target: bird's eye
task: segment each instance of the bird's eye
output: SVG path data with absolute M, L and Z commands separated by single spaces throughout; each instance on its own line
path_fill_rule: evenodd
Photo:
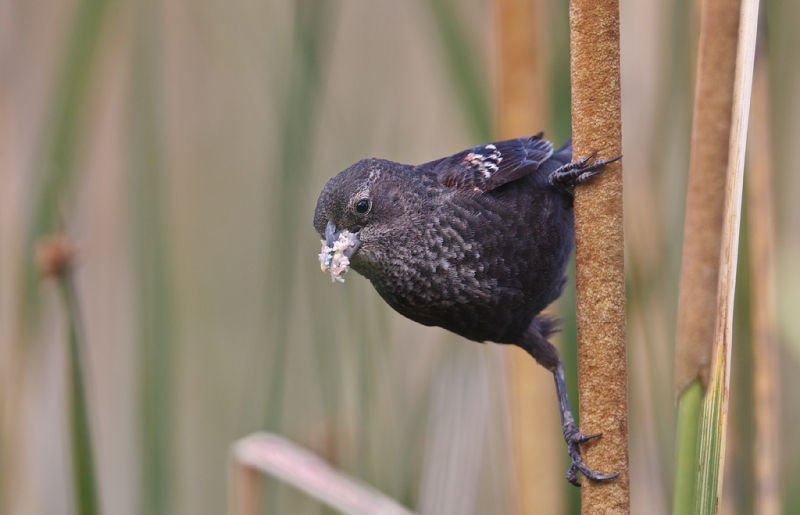
M 358 201 L 355 207 L 356 212 L 360 214 L 363 214 L 368 212 L 370 208 L 370 201 L 366 199 L 361 199 L 363 200 Z

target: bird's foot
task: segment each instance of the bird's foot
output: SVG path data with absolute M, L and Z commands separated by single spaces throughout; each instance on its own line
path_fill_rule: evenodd
M 549 175 L 548 180 L 551 185 L 557 188 L 568 191 L 576 185 L 584 182 L 603 171 L 604 166 L 622 158 L 622 155 L 616 157 L 608 160 L 601 159 L 590 162 L 598 152 L 596 150 L 589 155 L 566 164 L 560 167 Z
M 572 463 L 566 475 L 566 479 L 572 484 L 576 486 L 582 486 L 578 479 L 578 470 L 587 478 L 596 481 L 605 481 L 618 477 L 620 473 L 610 474 L 603 474 L 598 471 L 590 469 L 583 461 L 580 451 L 580 444 L 594 438 L 601 436 L 601 433 L 593 434 L 584 434 L 580 433 L 574 424 L 564 424 L 563 430 L 569 453 Z

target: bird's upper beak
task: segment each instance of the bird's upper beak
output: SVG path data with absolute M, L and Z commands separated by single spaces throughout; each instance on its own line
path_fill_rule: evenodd
M 337 230 L 336 225 L 332 222 L 328 221 L 325 233 L 327 246 L 333 248 L 335 243 L 339 240 L 345 230 L 347 230 L 349 234 L 348 242 L 351 244 L 342 253 L 349 259 L 355 254 L 361 245 L 361 241 L 358 237 L 358 231 L 352 231 L 347 229 Z

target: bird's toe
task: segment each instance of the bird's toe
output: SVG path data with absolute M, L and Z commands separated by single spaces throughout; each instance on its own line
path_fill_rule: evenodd
M 568 450 L 572 463 L 567 473 L 566 477 L 569 482 L 576 486 L 581 486 L 577 478 L 577 471 L 579 471 L 587 478 L 594 481 L 604 481 L 613 479 L 619 476 L 619 473 L 609 474 L 605 474 L 589 468 L 583 461 L 580 451 L 580 444 L 594 438 L 601 436 L 601 433 L 591 434 L 585 434 L 575 431 L 566 432 L 565 437 L 568 446 Z

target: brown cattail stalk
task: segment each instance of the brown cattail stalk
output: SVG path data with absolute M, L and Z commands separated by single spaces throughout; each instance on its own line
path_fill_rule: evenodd
M 590 468 L 620 475 L 616 480 L 600 483 L 584 481 L 582 491 L 582 514 L 627 514 L 630 510 L 628 439 L 626 338 L 622 180 L 622 164 L 618 161 L 607 166 L 605 172 L 587 185 L 576 188 L 575 206 L 576 276 L 580 416 L 582 433 L 601 433 L 603 437 L 582 446 L 584 457 Z M 621 154 L 621 130 L 619 5 L 617 0 L 571 0 L 570 5 L 571 74 L 572 93 L 573 155 L 580 158 L 598 150 L 599 157 L 609 159 Z
M 499 136 L 504 139 L 529 135 L 540 131 L 550 119 L 549 104 L 550 92 L 548 87 L 549 65 L 547 58 L 547 43 L 548 25 L 545 19 L 546 12 L 545 5 L 539 0 L 497 0 L 496 5 L 498 29 L 498 124 Z
M 531 359 L 527 353 L 515 347 L 508 347 L 508 386 L 511 417 L 511 439 L 513 462 L 515 512 L 524 515 L 562 513 L 564 508 L 563 478 L 556 474 L 541 474 L 542 470 L 559 470 L 563 465 L 563 444 L 557 404 L 552 400 L 552 377 Z M 545 56 L 547 25 L 544 20 L 544 7 L 539 0 L 497 0 L 496 7 L 498 26 L 498 135 L 500 139 L 519 137 L 535 133 L 543 129 L 549 119 Z
M 774 233 L 772 183 L 771 134 L 770 129 L 768 67 L 767 54 L 761 47 L 756 59 L 752 97 L 750 138 L 748 194 L 748 230 L 750 246 L 750 274 L 753 369 L 753 403 L 755 415 L 755 428 L 753 452 L 753 459 L 755 466 L 755 489 L 754 512 L 760 515 L 777 515 L 781 513 L 780 464 L 780 441 L 779 362 L 776 321 L 774 265 Z
M 739 0 L 704 0 L 702 5 L 698 65 L 690 157 L 675 352 L 674 385 L 676 397 L 698 377 L 707 385 L 713 345 L 724 197 L 731 119 L 734 78 L 739 19 Z

